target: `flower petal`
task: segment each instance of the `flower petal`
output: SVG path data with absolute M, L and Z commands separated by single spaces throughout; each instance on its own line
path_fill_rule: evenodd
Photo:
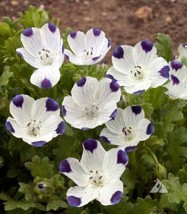
M 72 180 L 78 185 L 80 186 L 84 186 L 88 185 L 89 178 L 89 174 L 86 173 L 78 160 L 74 158 L 68 158 L 64 160 L 60 163 L 60 164 L 59 168 L 60 172 L 67 176 L 68 177 Z
M 49 66 L 45 66 L 38 69 L 32 74 L 30 79 L 31 83 L 41 88 L 50 88 L 57 84 L 60 79 L 60 73 L 59 68 L 53 65 Z
M 125 167 L 128 163 L 128 157 L 125 151 L 121 149 L 110 149 L 105 155 L 103 161 L 102 168 L 105 173 L 105 175 L 109 181 L 114 182 L 120 178 L 122 174 L 125 170 Z
M 92 188 L 89 187 L 91 186 L 84 187 L 77 186 L 69 188 L 66 195 L 67 195 L 67 200 L 70 205 L 74 207 L 81 207 L 87 204 L 96 198 L 98 194 L 97 191 Z
M 97 79 L 95 78 L 90 77 L 86 76 L 88 77 L 84 77 L 80 80 L 74 85 L 71 92 L 73 100 L 80 106 L 86 106 L 88 104 L 93 104 L 94 102 L 95 94 L 97 90 L 99 83 Z M 85 84 L 80 84 L 80 83 L 84 83 Z
M 71 49 L 74 53 L 75 55 L 80 56 L 81 56 L 82 52 L 85 50 L 87 50 L 87 46 L 86 37 L 84 33 L 79 31 L 77 32 L 71 32 L 68 36 L 67 41 L 68 39 L 68 43 Z
M 25 136 L 25 137 L 27 136 L 26 129 L 18 124 L 15 119 L 14 119 L 10 117 L 8 117 L 5 126 L 6 124 L 6 128 L 11 132 L 11 134 L 18 138 L 21 138 Z
M 62 51 L 61 50 L 61 48 L 63 43 L 60 42 L 62 42 L 59 29 L 54 24 L 50 23 L 46 23 L 40 30 L 41 36 L 43 47 L 44 48 L 51 51 L 55 53 L 56 52 Z
M 43 48 L 42 45 L 42 41 L 40 33 L 40 29 L 36 28 L 29 28 L 25 30 L 21 35 L 21 40 L 24 47 L 27 52 L 28 52 L 34 57 L 38 56 L 39 52 Z
M 56 116 L 58 118 L 60 114 L 60 110 L 59 105 L 54 99 L 50 98 L 42 98 L 38 99 L 34 102 L 32 110 L 32 119 L 37 121 L 41 121 L 41 125 L 43 125 L 44 121 L 45 123 L 47 122 L 46 119 L 47 119 L 52 115 Z
M 97 199 L 101 204 L 105 206 L 110 205 L 116 204 L 119 203 L 122 197 L 123 191 L 123 185 L 122 181 L 118 179 L 114 182 L 110 182 L 104 186 L 103 187 L 100 191 L 100 193 Z
M 93 56 L 96 56 L 103 55 L 102 59 L 108 51 L 110 49 L 111 45 L 107 45 L 109 44 L 108 40 L 105 36 L 105 33 L 101 30 L 97 28 L 93 28 L 89 30 L 88 30 L 86 34 L 87 45 L 87 49 L 90 50 L 92 47 L 93 51 Z
M 147 40 L 140 42 L 135 45 L 132 53 L 135 65 L 143 66 L 147 66 L 147 64 L 157 57 L 157 50 L 150 41 L 145 41 Z
M 39 58 L 36 57 L 30 54 L 26 49 L 22 48 L 18 48 L 17 50 L 16 48 L 16 52 L 29 64 L 35 68 L 40 68 L 41 66 L 41 64 Z
M 133 47 L 128 45 L 123 45 L 121 46 L 117 46 L 114 50 L 112 56 L 112 62 L 114 67 L 117 71 L 122 73 L 124 74 L 128 74 L 129 72 L 135 64 L 134 65 L 134 60 L 132 55 Z
M 25 127 L 30 120 L 31 116 L 31 110 L 34 103 L 34 99 L 28 96 L 28 95 L 18 94 L 20 95 L 16 95 L 12 100 L 10 104 L 10 112 L 11 114 L 19 125 L 24 127 L 24 125 Z
M 90 138 L 90 139 L 85 140 L 83 144 L 83 152 L 82 157 L 80 163 L 85 171 L 88 172 L 92 169 L 97 169 L 97 170 L 102 168 L 102 165 L 104 157 L 106 153 L 102 146 L 101 146 L 100 142 Z

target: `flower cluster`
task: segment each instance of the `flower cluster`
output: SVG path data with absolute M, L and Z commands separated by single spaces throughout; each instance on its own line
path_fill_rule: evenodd
M 127 153 L 137 146 L 139 142 L 147 140 L 154 133 L 154 126 L 150 120 L 145 118 L 145 114 L 141 104 L 128 106 L 126 102 L 126 109 L 119 108 L 118 103 L 123 95 L 121 88 L 122 86 L 126 94 L 139 94 L 149 89 L 164 85 L 168 90 L 166 94 L 173 98 L 187 99 L 187 69 L 179 60 L 185 56 L 187 56 L 185 46 L 183 45 L 179 47 L 180 58 L 168 63 L 165 59 L 157 55 L 157 50 L 151 41 L 145 40 L 138 43 L 134 46 L 122 45 L 115 48 L 112 55 L 112 65 L 106 73 L 106 76 L 99 80 L 93 77 L 85 75 L 78 81 L 74 85 L 71 90 L 71 95 L 64 96 L 61 106 L 61 111 L 58 103 L 52 98 L 46 97 L 35 100 L 27 95 L 21 94 L 16 95 L 12 100 L 10 104 L 10 112 L 12 116 L 7 118 L 6 127 L 15 137 L 19 138 L 31 145 L 38 147 L 42 146 L 59 135 L 64 134 L 65 130 L 64 120 L 73 127 L 84 131 L 89 129 L 93 129 L 99 126 L 103 126 L 99 136 L 101 140 L 114 145 L 116 148 L 105 151 L 100 142 L 90 137 L 83 142 L 83 153 L 80 161 L 74 158 L 67 158 L 60 163 L 59 170 L 61 173 L 73 180 L 77 186 L 69 188 L 67 192 L 67 202 L 74 207 L 80 207 L 85 205 L 95 199 L 104 205 L 110 205 L 118 203 L 121 200 L 123 192 L 123 184 L 120 178 L 124 171 L 128 162 L 128 158 Z M 65 55 L 71 63 L 77 65 L 91 65 L 101 62 L 111 47 L 110 41 L 105 37 L 105 33 L 101 30 L 97 28 L 92 28 L 85 33 L 78 31 L 72 31 L 67 38 L 68 43 L 71 50 L 64 48 L 59 29 L 53 24 L 49 23 L 40 28 L 33 27 L 24 30 L 21 36 L 23 47 L 17 49 L 17 53 L 29 64 L 36 69 L 32 74 L 30 79 L 31 83 L 41 88 L 50 88 L 56 85 L 60 79 L 61 74 L 60 69 L 64 61 Z M 64 118 L 60 117 L 61 112 Z

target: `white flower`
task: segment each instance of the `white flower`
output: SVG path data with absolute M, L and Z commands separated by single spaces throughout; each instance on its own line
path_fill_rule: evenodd
M 178 98 L 182 99 L 187 100 L 187 67 L 183 65 L 180 61 L 176 60 L 174 60 L 170 62 L 170 68 L 171 66 L 170 73 L 170 82 L 163 86 L 169 90 L 166 93 L 167 95 L 173 99 L 178 99 Z
M 118 108 L 115 117 L 111 120 L 109 121 L 105 124 L 107 128 L 105 128 L 101 131 L 100 136 L 101 139 L 107 142 L 118 146 L 124 148 L 131 148 L 136 146 L 140 142 L 138 141 L 143 141 L 149 138 L 150 136 L 154 131 L 154 127 L 151 122 L 147 119 L 145 117 L 143 109 L 139 106 L 129 106 L 125 109 L 122 109 Z
M 165 83 L 169 76 L 169 68 L 168 64 L 162 57 L 158 57 L 156 49 L 150 41 L 143 41 L 136 44 L 135 47 L 129 46 L 128 45 L 118 46 L 113 52 L 112 60 L 113 66 L 107 71 L 107 75 L 112 77 L 113 79 L 117 80 L 120 86 L 124 86 L 124 89 L 129 93 L 140 93 L 146 90 L 151 87 L 155 88 Z
M 75 32 L 71 32 L 68 36 L 68 42 L 72 52 L 66 49 L 65 50 L 65 54 L 69 59 L 71 63 L 78 65 L 90 65 L 95 64 L 102 60 L 110 49 L 111 45 L 110 41 L 105 37 L 105 33 L 99 29 L 97 28 L 93 28 L 89 30 L 88 30 L 86 34 L 80 31 Z
M 15 96 L 12 100 L 10 104 L 10 112 L 13 117 L 8 117 L 6 123 L 6 127 L 14 136 L 18 138 L 22 138 L 27 143 L 37 147 L 41 146 L 48 142 L 53 138 L 59 135 L 64 133 L 64 123 L 60 115 L 60 110 L 59 105 L 56 101 L 51 98 L 43 98 L 35 100 L 27 95 L 20 94 Z
M 67 200 L 70 205 L 76 207 L 80 207 L 85 205 L 94 199 L 99 200 L 101 204 L 106 205 L 112 205 L 118 203 L 121 199 L 123 192 L 123 184 L 120 177 L 124 171 L 126 166 L 128 162 L 128 157 L 124 150 L 116 149 L 112 149 L 106 152 L 103 148 L 99 142 L 93 139 L 87 139 L 83 144 L 83 154 L 80 162 L 74 158 L 68 158 L 62 161 L 60 165 L 59 170 L 65 175 L 74 181 L 78 186 L 70 187 L 67 192 Z
M 81 129 L 85 129 L 94 128 L 106 122 L 111 119 L 114 115 L 116 111 L 117 107 L 116 103 L 120 100 L 121 92 L 120 88 L 117 82 L 108 78 L 104 78 L 100 81 L 94 78 L 87 76 L 78 81 L 73 87 L 71 91 L 71 96 L 66 96 L 64 99 L 62 104 L 63 108 L 64 119 L 74 127 Z
M 38 69 L 32 74 L 30 79 L 31 83 L 41 88 L 49 88 L 54 86 L 59 81 L 60 77 L 60 73 L 59 69 L 64 61 L 64 48 L 62 38 L 61 40 L 59 29 L 53 24 L 49 23 L 40 28 L 34 28 L 36 27 L 26 29 L 21 35 L 21 40 L 24 48 L 19 48 L 15 51 L 29 64 Z

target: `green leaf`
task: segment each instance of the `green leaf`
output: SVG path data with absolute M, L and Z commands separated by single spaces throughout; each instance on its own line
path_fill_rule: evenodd
M 0 77 L 0 86 L 4 86 L 8 84 L 9 80 L 9 78 L 13 76 L 13 74 L 14 73 L 10 72 L 10 70 L 9 66 L 5 66 L 4 70 L 1 76 Z
M 68 204 L 61 200 L 57 200 L 55 201 L 50 201 L 47 205 L 46 209 L 47 211 L 52 210 L 57 210 L 59 208 L 67 208 L 68 206 L 66 205 Z
M 53 169 L 54 168 L 53 163 L 52 165 L 47 157 L 44 157 L 42 160 L 39 156 L 35 156 L 32 158 L 32 162 L 26 162 L 25 164 L 26 168 L 30 170 L 33 177 L 40 176 L 38 177 L 49 178 L 53 175 L 53 172 L 54 174 Z
M 152 200 L 150 196 L 146 196 L 146 198 L 145 199 L 141 198 L 138 198 L 136 203 L 135 204 L 136 213 L 148 214 L 153 213 L 159 213 L 161 210 L 158 206 L 157 200 L 155 198 L 153 201 L 153 198 Z
M 167 61 L 171 61 L 172 59 L 172 40 L 170 36 L 165 34 L 159 33 L 157 35 L 157 42 L 155 43 L 155 47 L 156 47 L 158 51 L 158 55 L 162 57 Z

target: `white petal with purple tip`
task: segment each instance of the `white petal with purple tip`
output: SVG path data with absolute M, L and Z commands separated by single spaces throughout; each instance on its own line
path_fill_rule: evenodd
M 35 71 L 34 72 L 31 76 L 31 80 L 30 78 L 31 83 L 41 88 L 41 87 L 44 88 L 50 88 L 54 86 L 56 84 L 57 84 L 60 79 L 60 72 L 58 67 L 52 66 L 46 66 L 41 68 L 40 68 Z M 49 83 L 45 85 L 41 83 L 46 79 L 50 82 Z

